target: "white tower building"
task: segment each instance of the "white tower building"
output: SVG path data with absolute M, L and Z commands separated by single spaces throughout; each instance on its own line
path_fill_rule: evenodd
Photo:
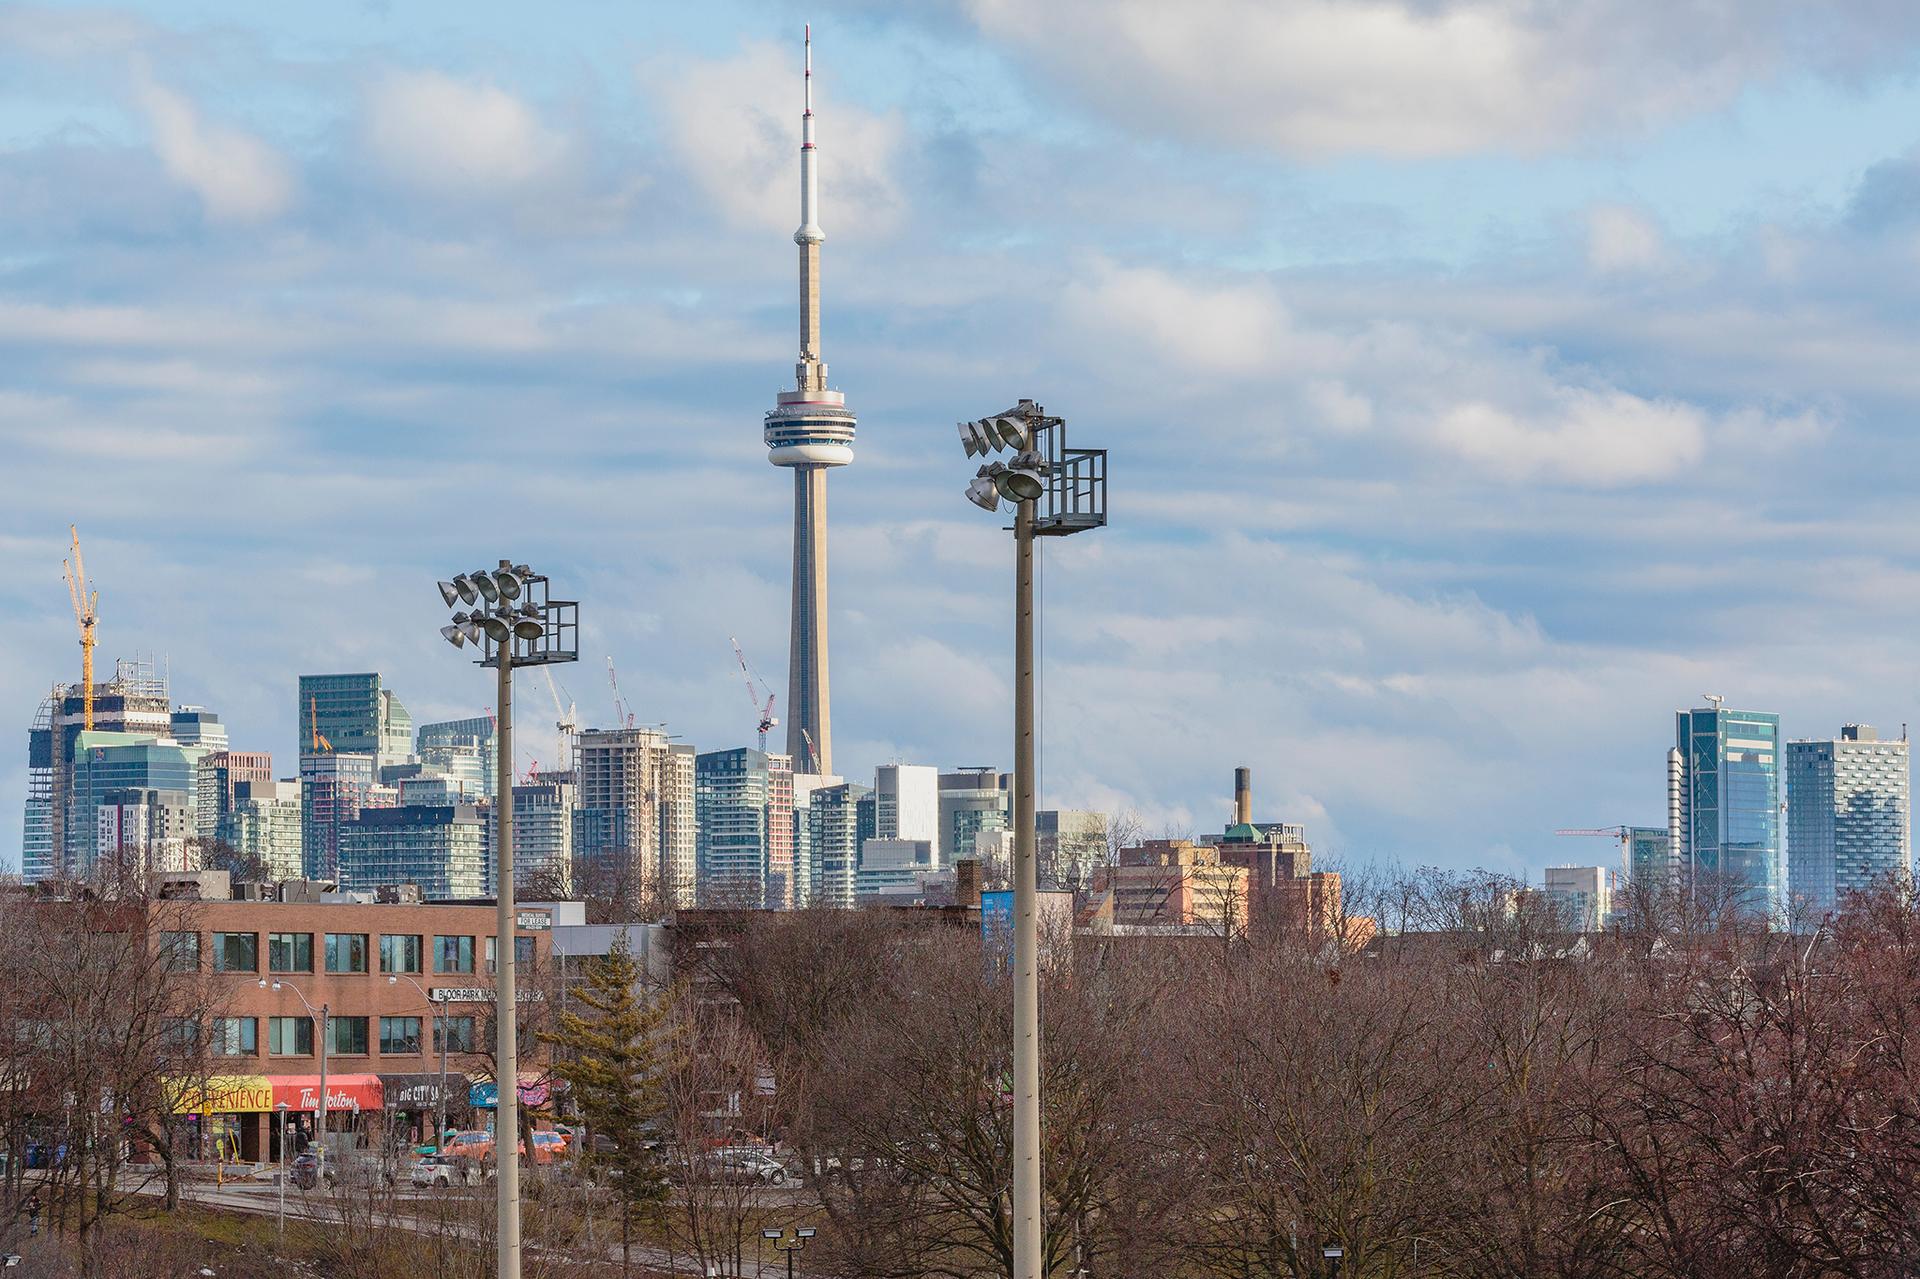
M 827 365 L 820 359 L 819 288 L 820 246 L 825 237 L 817 221 L 817 180 L 811 86 L 810 26 L 806 36 L 805 103 L 801 152 L 801 224 L 793 236 L 799 248 L 800 290 L 800 349 L 795 390 L 779 393 L 776 407 L 765 415 L 764 436 L 772 464 L 794 471 L 794 536 L 786 748 L 796 773 L 832 774 L 827 617 L 826 470 L 851 463 L 856 421 L 840 392 L 827 389 Z

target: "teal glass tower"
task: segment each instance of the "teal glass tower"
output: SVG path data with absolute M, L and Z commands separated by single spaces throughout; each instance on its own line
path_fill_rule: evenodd
M 1782 816 L 1783 802 L 1779 718 L 1775 713 L 1728 710 L 1716 702 L 1714 706 L 1676 712 L 1676 747 L 1669 759 L 1669 848 L 1684 885 L 1713 881 L 1726 886 L 1744 907 L 1782 919 L 1786 901 L 1786 868 Z

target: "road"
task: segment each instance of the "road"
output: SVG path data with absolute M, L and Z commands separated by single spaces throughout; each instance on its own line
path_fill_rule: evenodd
M 181 1185 L 182 1204 L 271 1217 L 279 1211 L 279 1188 L 270 1182 L 242 1181 L 223 1184 L 189 1179 Z M 343 1206 L 340 1189 L 331 1192 L 305 1191 L 289 1185 L 284 1209 L 289 1219 L 328 1222 L 339 1222 Z M 368 1210 L 369 1225 L 417 1232 L 450 1229 L 468 1238 L 480 1233 L 472 1227 L 423 1219 L 400 1208 Z M 686 1272 L 690 1260 L 649 1244 L 634 1243 L 629 1252 L 635 1266 Z M 402 1187 L 385 1193 L 395 1205 L 432 1203 L 466 1192 Z M 132 1176 L 123 1174 L 120 1187 L 123 1193 L 157 1196 L 164 1194 L 164 1182 L 143 1173 Z M 760 1197 L 794 1201 L 799 1197 L 797 1189 L 760 1191 Z M 767 1275 L 785 1274 L 783 1261 L 777 1258 L 765 1261 Z M 604 1252 L 609 1261 L 618 1262 L 622 1251 L 616 1241 Z M 799 1271 L 795 1279 L 829 1279 L 824 1275 Z M 749 1257 L 747 1275 L 760 1274 L 755 1262 Z M 480 1193 L 484 1202 L 491 1202 L 491 1188 Z M 362 1201 L 353 1202 L 357 1214 L 362 1208 Z

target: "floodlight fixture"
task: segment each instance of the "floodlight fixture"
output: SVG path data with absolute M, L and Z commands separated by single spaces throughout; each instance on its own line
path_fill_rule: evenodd
M 445 604 L 451 608 L 460 597 L 459 589 L 450 581 L 440 581 L 437 585 Z
M 966 486 L 965 493 L 968 499 L 978 506 L 990 512 L 995 512 L 999 509 L 1000 497 L 998 489 L 992 480 L 982 477 L 977 477 Z
M 510 568 L 504 567 L 491 574 L 503 599 L 511 601 L 520 598 L 523 589 L 521 579 Z
M 1000 447 L 1013 448 L 1017 449 L 1024 445 L 1026 438 L 1026 430 L 1024 424 L 1017 418 L 1003 415 L 985 421 L 985 426 L 999 436 Z
M 777 1229 L 763 1229 L 762 1237 L 769 1240 L 781 1240 L 784 1236 L 784 1231 Z
M 511 628 L 506 620 L 497 616 L 487 616 L 479 622 L 480 627 L 484 630 L 487 636 L 497 644 L 503 644 L 507 642 L 511 634 Z
M 470 580 L 489 605 L 498 601 L 500 594 L 499 588 L 491 575 L 484 570 L 480 570 L 470 575 Z
M 537 618 L 522 616 L 512 624 L 512 633 L 519 639 L 530 642 L 539 640 L 545 633 L 544 623 Z
M 802 1239 L 807 1239 L 815 1237 L 816 1233 L 816 1229 L 812 1227 L 800 1227 L 796 1229 L 796 1236 Z
M 457 649 L 464 646 L 466 639 L 462 626 L 455 624 L 450 624 L 440 628 L 440 635 Z
M 477 602 L 479 596 L 476 588 L 468 575 L 460 574 L 455 576 L 449 584 L 455 589 L 462 601 L 469 604 Z

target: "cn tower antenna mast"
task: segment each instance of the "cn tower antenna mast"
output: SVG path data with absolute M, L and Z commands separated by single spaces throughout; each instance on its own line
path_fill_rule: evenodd
M 795 367 L 795 390 L 778 393 L 776 407 L 764 416 L 764 437 L 772 464 L 794 471 L 794 533 L 786 752 L 795 762 L 811 760 L 819 773 L 832 772 L 827 613 L 827 471 L 852 462 L 856 421 L 841 392 L 828 389 L 828 370 L 821 356 L 821 247 L 825 236 L 818 219 L 818 158 L 813 107 L 810 23 L 804 31 L 803 109 L 800 154 L 800 224 L 792 237 L 799 250 L 799 357 Z

